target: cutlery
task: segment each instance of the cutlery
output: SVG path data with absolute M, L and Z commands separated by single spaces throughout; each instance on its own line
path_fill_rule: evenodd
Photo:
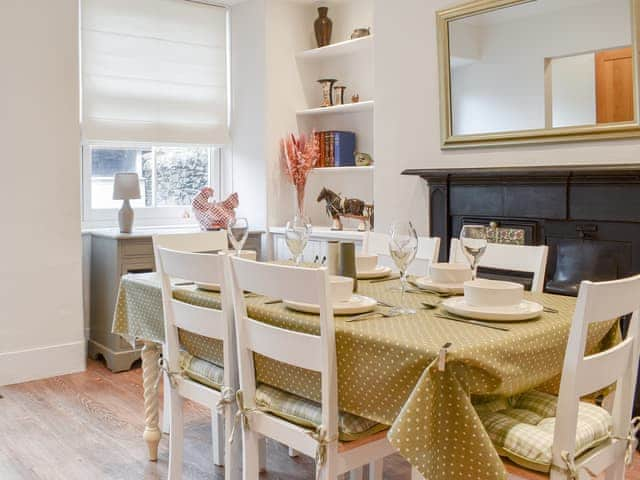
M 375 279 L 370 281 L 371 284 L 375 283 L 379 283 L 393 280 L 397 280 L 401 277 L 397 276 L 389 276 L 391 277 L 387 277 L 379 279 Z
M 434 309 L 438 308 L 441 302 L 439 301 L 435 303 L 432 303 L 424 301 L 421 303 L 424 308 L 430 309 Z
M 395 317 L 401 315 L 401 313 L 391 311 L 387 312 L 383 312 L 379 311 L 380 312 L 370 312 L 359 315 L 345 319 L 346 322 L 350 322 L 363 320 L 373 318 L 380 316 L 381 317 L 388 318 Z
M 549 307 L 543 307 L 543 311 L 547 313 L 559 313 L 559 310 Z
M 456 296 L 456 294 L 448 292 L 444 292 L 422 286 L 418 284 L 413 280 L 409 280 L 409 282 L 414 288 L 415 286 L 414 290 L 418 290 L 422 292 L 423 293 L 428 293 L 444 298 L 453 297 L 451 296 Z
M 511 331 L 507 328 L 501 327 L 474 320 L 464 318 L 460 318 L 447 315 L 435 314 L 434 316 L 438 318 L 450 320 L 482 327 L 503 331 Z
M 182 282 L 178 282 L 173 284 L 173 286 L 185 286 L 194 285 L 194 282 L 190 281 L 186 281 Z
M 281 303 L 284 301 L 281 299 L 275 299 L 273 300 L 269 300 L 264 302 L 265 306 L 266 305 Z
M 377 300 L 377 304 L 381 306 L 392 308 L 396 308 L 396 306 L 382 301 L 381 300 Z
M 436 296 L 440 298 L 449 298 L 455 296 L 455 294 L 450 293 L 440 292 L 418 288 L 410 288 L 405 290 L 406 293 L 410 293 L 429 294 Z

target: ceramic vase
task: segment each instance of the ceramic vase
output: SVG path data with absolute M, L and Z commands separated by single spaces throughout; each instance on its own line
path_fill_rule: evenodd
M 321 107 L 328 107 L 334 105 L 333 96 L 333 85 L 338 80 L 334 79 L 322 79 L 318 80 L 322 87 L 322 102 Z
M 334 104 L 337 105 L 342 105 L 345 103 L 344 100 L 344 94 L 346 87 L 344 86 L 335 86 L 334 89 L 335 94 L 334 97 Z
M 318 47 L 322 47 L 330 44 L 332 29 L 332 23 L 331 19 L 327 15 L 328 11 L 328 7 L 319 7 L 318 12 L 319 16 L 314 23 L 315 34 L 317 42 Z

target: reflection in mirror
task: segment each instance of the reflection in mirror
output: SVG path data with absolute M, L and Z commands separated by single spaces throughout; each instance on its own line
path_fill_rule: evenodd
M 454 20 L 449 23 L 449 37 L 452 135 L 468 135 L 563 127 L 590 126 L 619 122 L 635 121 L 631 13 L 630 0 L 537 0 Z

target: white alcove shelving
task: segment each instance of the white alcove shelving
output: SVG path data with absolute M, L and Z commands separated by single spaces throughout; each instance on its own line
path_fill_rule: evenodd
M 303 88 L 306 105 L 296 112 L 298 131 L 308 133 L 315 131 L 336 130 L 353 131 L 356 135 L 356 151 L 370 154 L 375 161 L 373 132 L 374 94 L 373 68 L 375 33 L 373 22 L 373 0 L 344 0 L 335 2 L 311 3 L 312 18 L 317 18 L 316 10 L 317 6 L 328 6 L 328 15 L 333 21 L 332 43 L 328 46 L 317 48 L 301 48 L 295 59 Z M 330 221 L 325 212 L 324 204 L 317 203 L 316 198 L 323 186 L 349 197 L 361 198 L 369 203 L 373 202 L 373 180 L 376 167 L 336 167 L 315 169 L 308 181 L 305 199 L 305 211 L 315 226 L 330 226 Z M 320 107 L 322 99 L 322 89 L 317 80 L 324 78 L 338 79 L 335 85 L 345 85 L 344 104 L 331 107 Z M 354 29 L 371 27 L 371 36 L 351 40 L 350 36 Z M 316 46 L 312 23 L 310 29 L 310 43 L 307 47 Z M 345 228 L 355 228 L 357 222 L 345 221 Z M 352 97 L 357 93 L 360 102 L 352 103 Z

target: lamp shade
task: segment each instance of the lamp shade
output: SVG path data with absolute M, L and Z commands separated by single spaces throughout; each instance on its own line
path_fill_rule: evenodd
M 114 177 L 114 181 L 113 200 L 122 200 L 137 199 L 141 198 L 139 183 L 139 178 L 137 173 L 116 173 Z

